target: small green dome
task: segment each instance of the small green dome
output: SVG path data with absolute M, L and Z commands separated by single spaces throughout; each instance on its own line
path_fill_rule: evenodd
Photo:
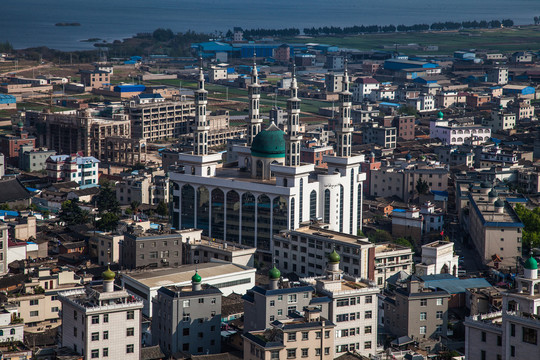
M 488 193 L 489 198 L 494 198 L 498 197 L 498 192 L 494 189 L 492 189 L 489 193 L 489 195 Z
M 330 263 L 339 263 L 340 261 L 340 256 L 336 251 L 334 248 L 333 252 L 328 255 L 328 259 Z
M 114 280 L 115 276 L 115 272 L 113 272 L 108 266 L 108 269 L 102 273 L 102 276 L 103 280 L 109 281 Z
M 259 132 L 255 137 L 251 146 L 251 152 L 253 156 L 271 158 L 278 158 L 285 157 L 285 153 L 286 145 L 284 135 L 286 134 L 273 123 L 268 128 L 263 131 Z
M 496 206 L 494 207 L 500 208 L 504 207 L 504 201 L 500 199 L 499 199 L 497 200 L 496 200 L 494 204 Z
M 538 269 L 538 265 L 536 260 L 531 256 L 525 261 L 524 268 L 530 270 L 534 270 Z
M 491 184 L 487 181 L 485 181 L 481 183 L 481 188 L 485 188 L 486 189 L 491 187 Z
M 444 115 L 442 111 L 439 111 L 437 115 L 437 116 L 439 119 L 443 119 L 444 117 Z
M 278 280 L 280 278 L 281 274 L 279 270 L 279 269 L 276 268 L 275 265 L 274 266 L 269 272 L 269 276 L 271 280 Z
M 19 121 L 17 124 L 18 127 L 23 127 L 24 125 L 23 121 Z
M 192 282 L 196 283 L 200 283 L 202 280 L 201 276 L 199 275 L 197 271 L 196 272 L 192 277 L 192 279 L 191 277 Z

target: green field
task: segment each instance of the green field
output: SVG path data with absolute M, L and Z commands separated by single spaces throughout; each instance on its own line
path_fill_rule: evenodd
M 400 33 L 370 34 L 340 37 L 336 36 L 315 37 L 311 39 L 301 38 L 285 38 L 280 40 L 285 42 L 296 43 L 315 42 L 362 50 L 382 50 L 384 45 L 391 46 L 398 44 L 403 45 L 415 43 L 422 46 L 437 45 L 440 50 L 431 52 L 424 52 L 428 54 L 449 54 L 456 50 L 465 48 L 488 49 L 508 52 L 520 50 L 540 50 L 540 26 L 524 26 L 511 28 L 432 32 L 418 32 Z M 418 53 L 423 51 L 415 49 L 401 49 L 397 50 L 404 53 Z

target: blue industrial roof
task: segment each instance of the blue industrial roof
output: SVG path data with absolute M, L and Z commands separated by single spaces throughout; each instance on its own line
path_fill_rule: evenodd
M 140 94 L 137 96 L 141 99 L 159 99 L 163 98 L 161 94 Z
M 11 216 L 16 217 L 20 214 L 16 211 L 2 210 L 0 210 L 0 216 Z
M 406 212 L 406 210 L 402 209 L 393 209 L 393 212 L 398 212 L 402 213 Z
M 437 280 L 429 280 L 424 282 L 424 286 L 427 287 L 436 288 L 444 290 L 451 294 L 464 293 L 467 289 L 476 288 L 485 288 L 493 286 L 487 281 L 483 278 L 476 278 L 460 279 L 453 277 L 451 278 L 444 278 Z
M 9 104 L 16 103 L 16 99 L 14 96 L 10 95 L 0 94 L 0 104 Z
M 195 43 L 190 46 L 193 48 L 198 48 L 203 51 L 232 51 L 233 47 L 228 44 L 220 42 L 203 42 L 199 43 Z
M 448 193 L 447 191 L 443 191 L 431 190 L 431 192 L 432 194 L 444 197 L 448 197 Z
M 118 85 L 114 87 L 114 91 L 117 92 L 141 92 L 145 90 L 147 88 L 143 85 L 137 85 L 134 84 L 130 85 Z
M 396 107 L 400 107 L 402 105 L 395 103 L 386 102 L 382 102 L 380 103 L 379 104 L 379 105 L 388 106 Z

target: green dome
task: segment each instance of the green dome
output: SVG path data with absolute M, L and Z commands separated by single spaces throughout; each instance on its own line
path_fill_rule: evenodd
M 534 270 L 538 269 L 538 265 L 536 260 L 531 256 L 525 261 L 524 268 L 530 270 Z
M 23 127 L 24 125 L 23 121 L 19 121 L 17 124 L 18 127 Z
M 485 181 L 481 183 L 481 188 L 486 188 L 486 189 L 491 187 L 491 184 L 487 181 Z
M 439 111 L 437 115 L 437 116 L 439 119 L 443 119 L 444 117 L 444 113 L 443 115 L 442 111 Z
M 279 270 L 274 266 L 269 272 L 269 276 L 271 280 L 278 280 L 280 278 L 281 274 Z
M 192 279 L 191 277 L 192 282 L 196 283 L 200 283 L 202 280 L 201 276 L 199 275 L 197 271 L 196 272 L 192 277 Z
M 252 155 L 259 157 L 274 158 L 279 157 L 277 158 L 285 157 L 285 153 L 286 145 L 284 137 L 285 133 L 280 129 L 273 123 L 267 128 L 256 135 L 254 139 L 251 147 L 251 151 Z
M 500 199 L 499 199 L 497 200 L 496 200 L 494 204 L 495 206 L 496 207 L 500 208 L 504 207 L 504 201 Z
M 108 269 L 102 273 L 102 276 L 103 280 L 109 281 L 114 280 L 115 276 L 115 272 L 113 272 L 108 266 Z
M 495 198 L 498 197 L 498 192 L 494 189 L 493 189 L 489 192 L 488 196 L 491 198 Z
M 328 259 L 330 263 L 336 263 L 340 262 L 340 256 L 336 251 L 334 248 L 333 252 L 328 255 Z

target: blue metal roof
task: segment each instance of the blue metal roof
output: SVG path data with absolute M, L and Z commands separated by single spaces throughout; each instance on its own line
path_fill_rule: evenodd
M 424 286 L 427 287 L 436 288 L 444 290 L 451 294 L 455 294 L 464 293 L 467 289 L 476 288 L 487 288 L 492 286 L 488 281 L 483 278 L 478 278 L 460 279 L 454 277 L 450 278 L 445 278 L 437 280 L 429 280 L 424 282 Z
M 117 92 L 141 92 L 145 90 L 147 88 L 143 85 L 137 85 L 134 84 L 130 85 L 118 85 L 114 87 L 114 91 Z
M 0 104 L 9 104 L 16 103 L 16 99 L 14 96 L 10 95 L 0 94 Z

